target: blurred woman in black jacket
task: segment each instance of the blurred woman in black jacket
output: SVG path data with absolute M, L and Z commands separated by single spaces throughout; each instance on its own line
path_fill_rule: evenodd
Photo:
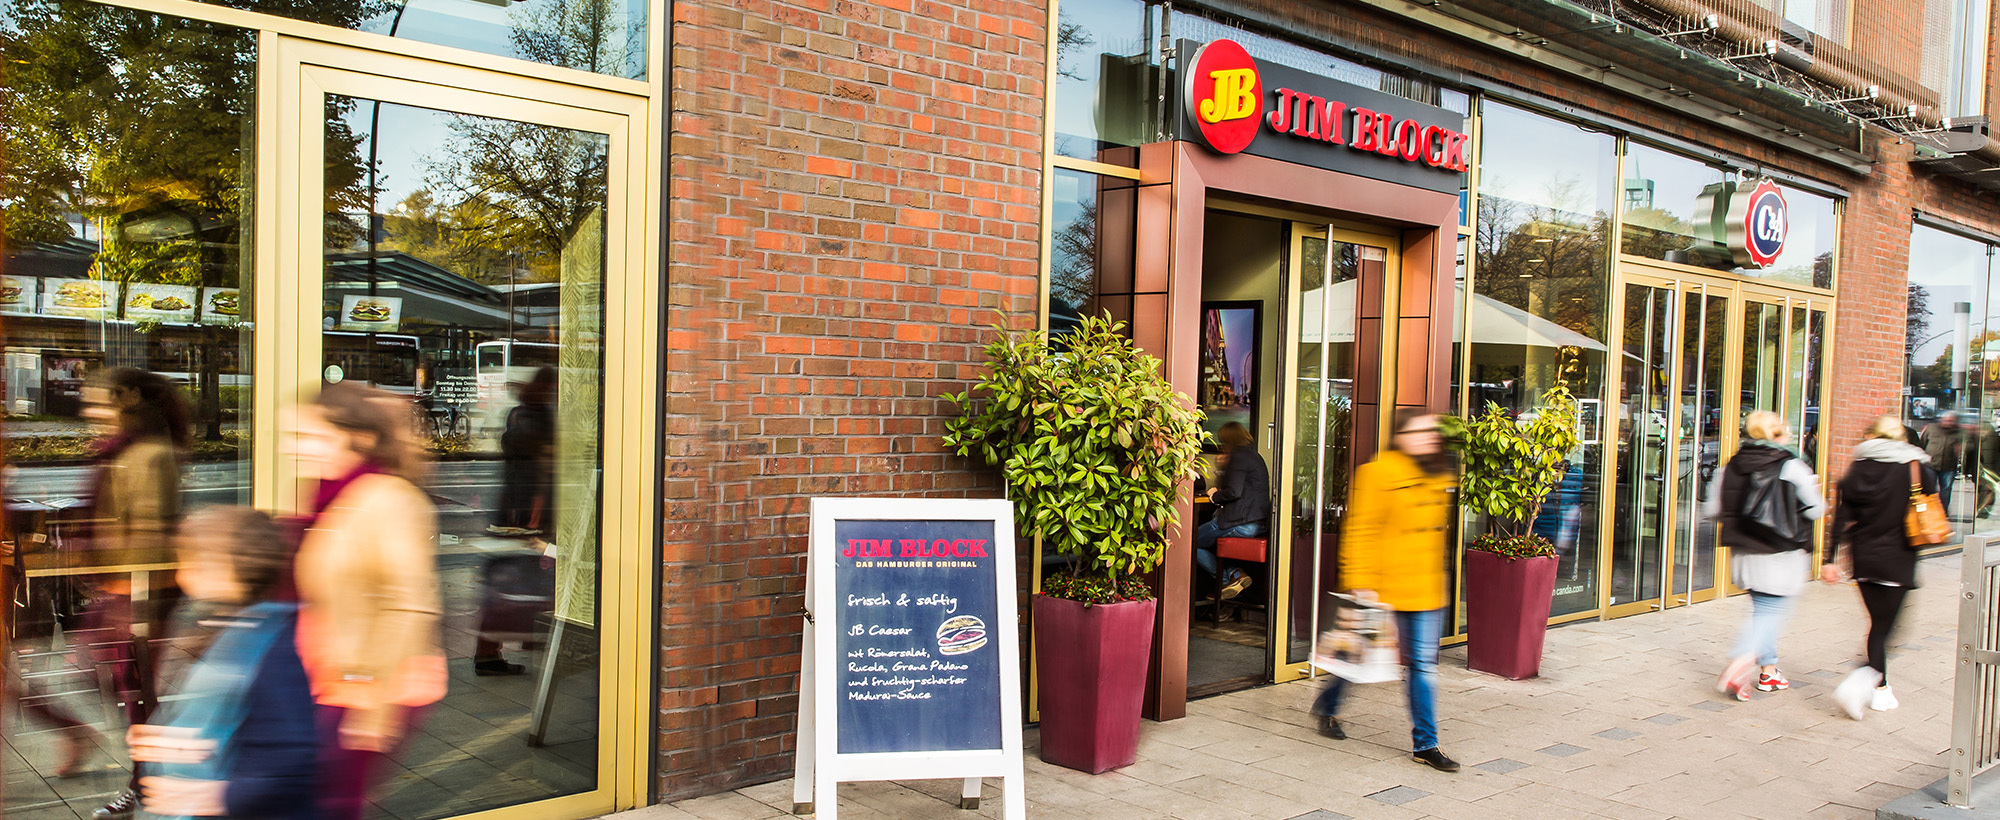
M 1841 582 L 1840 559 L 1845 556 L 1871 621 L 1867 642 L 1868 666 L 1858 669 L 1836 688 L 1835 699 L 1852 718 L 1861 719 L 1865 707 L 1882 712 L 1898 706 L 1886 676 L 1886 650 L 1906 594 L 1916 587 L 1917 551 L 1909 547 L 1905 524 L 1912 483 L 1920 483 L 1925 493 L 1939 492 L 1937 476 L 1928 468 L 1929 454 L 1904 440 L 1904 428 L 1894 416 L 1879 417 L 1855 450 L 1855 460 L 1839 483 L 1835 516 L 1820 578 L 1827 583 Z

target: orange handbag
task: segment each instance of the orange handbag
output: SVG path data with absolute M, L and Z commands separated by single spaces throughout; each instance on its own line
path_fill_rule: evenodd
M 1906 514 L 1906 531 L 1909 547 L 1916 548 L 1946 543 L 1955 533 L 1948 520 L 1938 494 L 1923 492 L 1918 464 L 1913 460 L 1910 464 L 1911 478 L 1910 500 Z

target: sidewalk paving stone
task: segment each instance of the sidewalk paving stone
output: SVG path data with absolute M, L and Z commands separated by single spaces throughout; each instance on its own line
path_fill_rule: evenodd
M 1729 599 L 1614 621 L 1573 624 L 1549 631 L 1542 677 L 1512 682 L 1468 671 L 1462 645 L 1440 652 L 1438 714 L 1443 750 L 1468 765 L 1458 774 L 1441 774 L 1409 760 L 1409 722 L 1400 683 L 1350 687 L 1341 718 L 1351 738 L 1341 743 L 1318 736 L 1310 707 L 1322 683 L 1301 681 L 1195 700 L 1182 720 L 1144 724 L 1138 764 L 1094 777 L 1036 760 L 1038 731 L 1026 734 L 1028 815 L 1039 820 L 1406 820 L 1487 818 L 1653 820 L 1822 819 L 1861 820 L 1877 807 L 1943 776 L 1954 663 L 1956 556 L 1925 561 L 1891 656 L 1891 676 L 1902 708 L 1850 721 L 1831 700 L 1832 685 L 1859 665 L 1867 622 L 1852 587 L 1809 586 L 1779 647 L 1795 688 L 1739 703 L 1713 691 L 1713 680 L 1748 611 L 1747 600 Z M 979 810 L 959 811 L 956 781 L 849 784 L 840 787 L 841 816 L 858 820 L 970 820 L 1002 817 L 998 781 L 988 780 Z M 766 820 L 790 816 L 789 780 L 636 811 L 618 820 Z

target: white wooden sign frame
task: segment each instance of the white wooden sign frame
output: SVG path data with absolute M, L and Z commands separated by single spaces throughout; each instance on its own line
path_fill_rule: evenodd
M 807 614 L 804 628 L 794 789 L 794 814 L 816 813 L 825 820 L 838 820 L 838 782 L 934 779 L 962 779 L 961 809 L 978 808 L 983 777 L 1002 779 L 1003 820 L 1026 820 L 1017 620 L 1013 504 L 1003 499 L 813 498 L 810 503 L 811 522 L 807 576 Z M 994 526 L 993 552 L 998 610 L 993 632 L 999 653 L 1000 750 L 839 754 L 838 688 L 830 671 L 838 668 L 835 629 L 818 629 L 817 617 L 831 618 L 839 610 L 832 563 L 837 554 L 833 527 L 837 520 L 902 521 L 991 521 Z

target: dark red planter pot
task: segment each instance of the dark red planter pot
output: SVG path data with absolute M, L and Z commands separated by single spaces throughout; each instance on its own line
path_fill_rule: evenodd
M 1041 757 L 1045 762 L 1095 774 L 1135 763 L 1144 690 L 1150 659 L 1156 601 L 1147 601 L 1085 606 L 1077 602 L 1037 595 L 1032 603 L 1039 689 Z
M 1517 680 L 1537 676 L 1544 646 L 1558 557 L 1550 556 L 1509 561 L 1490 552 L 1466 550 L 1464 564 L 1468 627 L 1468 666 L 1474 670 Z

